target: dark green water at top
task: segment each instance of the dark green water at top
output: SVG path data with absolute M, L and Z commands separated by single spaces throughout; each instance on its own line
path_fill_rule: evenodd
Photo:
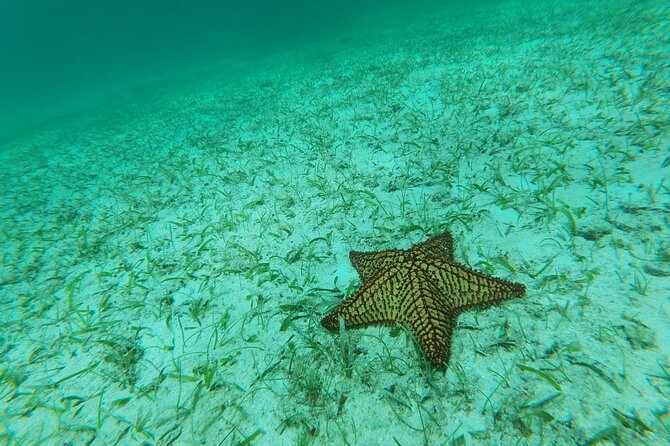
M 88 1 L 78 0 L 53 1 L 39 0 L 14 1 L 2 0 L 0 6 L 0 112 L 3 117 L 0 135 L 96 102 L 97 98 L 135 83 L 191 70 L 198 66 L 225 63 L 229 60 L 258 58 L 273 52 L 292 51 L 316 42 L 345 42 L 349 35 L 374 29 L 397 26 L 436 7 L 427 0 L 408 2 L 397 0 L 342 1 L 270 0 L 223 1 L 207 0 Z

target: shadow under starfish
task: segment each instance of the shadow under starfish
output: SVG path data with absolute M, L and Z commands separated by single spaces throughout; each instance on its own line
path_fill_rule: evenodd
M 363 283 L 357 291 L 321 320 L 321 325 L 330 330 L 339 330 L 339 318 L 343 319 L 345 328 L 358 328 L 375 325 L 407 324 L 425 353 L 427 361 L 436 366 L 442 366 L 448 362 L 450 354 L 450 339 L 458 314 L 470 308 L 489 305 L 523 295 L 525 291 L 524 285 L 489 276 L 457 263 L 453 257 L 453 242 L 450 233 L 446 232 L 404 250 L 395 249 L 372 252 L 350 252 L 350 259 Z

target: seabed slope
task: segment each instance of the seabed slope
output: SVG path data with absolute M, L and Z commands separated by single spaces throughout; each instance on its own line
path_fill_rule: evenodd
M 14 143 L 2 152 L 0 284 L 0 438 L 7 444 L 351 444 L 470 444 L 658 444 L 670 438 L 670 240 L 670 127 L 669 10 L 662 2 L 586 2 L 559 4 L 546 16 L 510 1 L 498 9 L 450 21 L 442 16 L 327 57 L 327 51 L 298 56 L 301 64 L 278 63 L 241 79 L 213 75 L 199 88 L 176 92 L 148 104 L 106 109 Z M 372 328 L 334 335 L 320 328 L 319 319 L 359 284 L 347 257 L 348 251 L 405 247 L 448 228 L 455 236 L 458 260 L 482 271 L 526 284 L 525 297 L 461 316 L 454 335 L 451 361 L 446 373 L 428 369 L 406 329 Z

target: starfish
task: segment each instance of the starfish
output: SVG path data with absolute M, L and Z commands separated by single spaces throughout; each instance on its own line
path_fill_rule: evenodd
M 357 291 L 320 321 L 325 328 L 335 331 L 339 329 L 339 319 L 343 318 L 344 328 L 358 328 L 375 325 L 407 324 L 423 351 L 429 363 L 438 367 L 447 363 L 450 355 L 450 340 L 457 316 L 462 312 L 471 308 L 489 305 L 523 295 L 525 291 L 524 285 L 489 276 L 457 263 L 453 257 L 453 242 L 450 233 L 446 232 L 405 250 L 395 249 L 372 252 L 350 252 L 350 260 L 360 276 L 362 284 Z

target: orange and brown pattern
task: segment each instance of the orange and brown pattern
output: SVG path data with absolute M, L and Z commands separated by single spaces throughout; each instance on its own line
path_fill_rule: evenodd
M 453 243 L 451 235 L 447 232 L 405 250 L 387 250 L 367 253 L 352 251 L 349 257 L 363 282 L 359 290 L 343 302 L 332 312 L 321 320 L 321 325 L 330 330 L 339 330 L 339 318 L 343 318 L 345 328 L 356 328 L 374 325 L 407 324 L 425 353 L 428 362 L 439 367 L 449 360 L 450 339 L 458 314 L 472 307 L 483 306 L 524 295 L 525 285 L 489 276 L 457 263 L 453 260 Z

